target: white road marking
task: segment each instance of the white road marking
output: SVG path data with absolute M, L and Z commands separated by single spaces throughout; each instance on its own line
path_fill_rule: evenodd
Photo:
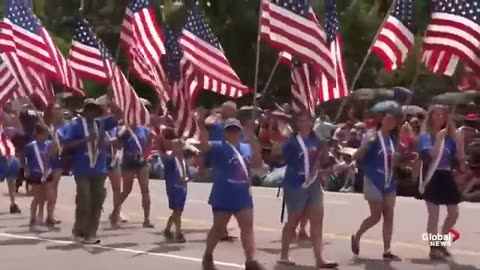
M 107 250 L 130 253 L 154 256 L 180 260 L 189 261 L 200 263 L 203 262 L 201 258 L 190 257 L 170 254 L 164 253 L 157 253 L 140 250 L 131 249 L 125 248 L 121 248 L 111 247 L 100 245 L 94 245 L 91 247 L 99 248 Z M 45 238 L 33 236 L 29 236 L 19 235 L 7 233 L 0 233 L 0 237 L 18 239 L 37 240 L 45 242 L 58 244 L 63 245 L 71 245 L 76 243 L 72 241 L 68 241 L 56 240 Z M 215 265 L 236 268 L 244 268 L 244 265 L 232 263 L 227 262 L 215 261 Z

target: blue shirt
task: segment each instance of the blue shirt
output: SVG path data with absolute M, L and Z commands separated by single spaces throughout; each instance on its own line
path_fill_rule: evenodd
M 89 176 L 102 175 L 107 173 L 106 151 L 104 147 L 99 146 L 97 161 L 93 169 L 90 165 L 90 160 L 88 154 L 88 143 L 84 142 L 72 150 L 73 157 L 72 162 L 72 169 L 74 176 Z M 65 127 L 65 131 L 63 141 L 64 144 L 79 140 L 86 138 L 82 120 L 84 118 L 77 118 L 72 120 L 70 124 Z M 106 118 L 101 118 L 95 120 L 98 130 L 100 136 L 117 125 L 117 121 L 110 117 Z M 100 143 L 104 138 L 98 138 Z
M 222 119 L 221 121 L 217 121 L 209 127 L 208 131 L 209 135 L 209 141 L 221 141 L 225 138 L 223 136 L 224 122 Z
M 52 160 L 47 160 L 48 154 L 52 143 L 51 139 L 44 142 L 40 143 L 34 140 L 34 141 L 30 143 L 26 146 L 24 150 L 24 154 L 25 164 L 29 172 L 31 177 L 43 177 L 43 174 L 41 168 L 40 162 L 47 162 L 43 164 L 45 172 L 47 172 L 51 166 Z M 38 152 L 39 156 L 38 157 L 35 148 L 35 144 L 38 148 Z
M 381 145 L 380 140 L 376 133 L 370 136 L 368 135 L 364 137 L 364 141 L 369 140 L 365 155 L 361 162 L 361 166 L 365 177 L 374 184 L 375 187 L 380 191 L 384 193 L 388 193 L 396 190 L 396 181 L 391 165 L 393 153 L 396 151 L 392 148 L 391 141 L 394 148 L 396 144 L 396 140 L 392 137 L 384 139 L 385 146 L 388 153 L 387 160 L 387 167 L 392 178 L 391 178 L 389 186 L 385 188 L 385 164 L 384 153 Z
M 286 161 L 287 166 L 285 173 L 285 178 L 282 184 L 283 188 L 290 189 L 295 189 L 300 188 L 305 181 L 305 172 L 304 153 L 301 146 L 297 139 L 296 135 L 292 135 L 287 141 L 283 147 L 283 155 Z M 307 138 L 303 138 L 306 147 L 308 152 L 310 162 L 309 167 L 311 170 L 315 165 L 315 157 L 317 149 L 320 145 L 320 140 L 314 135 L 312 135 Z
M 446 170 L 451 170 L 452 161 L 455 157 L 456 153 L 456 143 L 454 139 L 450 137 L 445 137 L 445 143 L 444 148 L 442 152 L 442 156 L 438 165 L 437 170 L 441 169 Z M 436 139 L 436 136 L 432 136 L 426 133 L 424 133 L 419 136 L 419 153 L 422 160 L 424 162 L 427 164 L 433 162 L 429 153 L 429 150 L 432 149 Z
M 249 171 L 252 151 L 249 144 L 239 143 L 235 148 L 241 156 L 248 172 L 246 172 L 231 145 L 225 141 L 210 142 L 211 146 L 207 154 L 212 166 L 214 179 L 209 200 L 209 204 L 214 208 L 226 211 L 240 211 L 240 210 L 253 207 L 253 203 L 250 191 Z
M 162 159 L 164 167 L 164 172 L 166 188 L 168 196 L 174 196 L 179 193 L 187 193 L 187 185 L 183 181 L 180 170 L 183 168 L 178 168 L 175 157 L 172 155 L 163 155 Z M 186 164 L 185 169 L 186 177 L 189 178 L 191 177 L 188 164 Z M 186 159 L 185 162 L 186 163 Z
M 148 145 L 149 131 L 146 127 L 142 126 L 138 126 L 133 129 L 127 129 L 122 135 L 121 133 L 120 139 L 122 143 L 125 155 L 142 155 L 146 149 Z M 131 132 L 135 134 L 138 139 L 137 143 L 135 139 Z

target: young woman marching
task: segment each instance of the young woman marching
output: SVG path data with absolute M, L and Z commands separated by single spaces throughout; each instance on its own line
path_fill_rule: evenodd
M 142 205 L 144 212 L 144 217 L 143 228 L 153 228 L 154 226 L 150 221 L 150 206 L 151 204 L 149 190 L 149 168 L 148 163 L 144 156 L 144 152 L 149 143 L 149 129 L 143 126 L 139 126 L 128 128 L 124 126 L 119 128 L 118 139 L 121 143 L 123 147 L 123 155 L 121 167 L 123 182 L 123 188 L 117 205 L 116 204 L 111 216 L 112 224 L 116 224 L 119 217 L 121 207 L 132 190 L 135 177 L 138 179 L 142 197 Z
M 32 193 L 33 197 L 31 202 L 30 211 L 30 231 L 35 232 L 41 232 L 45 231 L 38 227 L 40 221 L 37 220 L 37 212 L 42 205 L 41 202 L 46 201 L 49 206 L 48 211 L 49 216 L 51 216 L 53 211 L 51 207 L 55 198 L 54 190 L 50 184 L 53 181 L 51 163 L 52 158 L 57 154 L 58 147 L 49 139 L 49 132 L 47 127 L 40 124 L 38 124 L 35 129 L 35 140 L 26 146 L 24 151 L 25 163 L 25 169 L 28 183 L 32 188 Z
M 107 163 L 108 177 L 110 181 L 111 185 L 113 201 L 113 210 L 120 202 L 122 186 L 122 178 L 120 166 L 123 150 L 120 144 L 117 139 L 118 127 L 117 127 L 105 132 L 106 143 L 105 144 L 107 156 Z M 112 228 L 118 227 L 118 219 L 122 222 L 127 222 L 126 218 L 123 218 L 121 213 L 119 213 L 118 217 L 113 218 L 113 214 L 110 214 L 109 218 L 111 223 Z
M 457 138 L 455 134 L 456 129 L 453 122 L 450 118 L 448 110 L 446 106 L 435 105 L 429 111 L 423 126 L 421 134 L 419 138 L 419 153 L 423 163 L 419 183 L 419 190 L 423 195 L 427 207 L 428 215 L 427 232 L 431 234 L 438 234 L 447 235 L 456 223 L 459 213 L 458 205 L 461 200 L 461 195 L 453 176 L 452 172 L 454 164 L 458 161 L 464 163 L 463 148 L 461 138 Z M 430 258 L 433 260 L 441 260 L 451 256 L 445 247 L 431 247 L 430 252 Z M 448 213 L 440 232 L 438 231 L 439 213 L 439 209 L 441 205 L 446 205 Z
M 245 269 L 250 270 L 265 269 L 255 259 L 255 240 L 253 228 L 253 202 L 251 192 L 250 173 L 250 169 L 258 168 L 262 167 L 261 151 L 254 132 L 250 128 L 244 130 L 244 138 L 247 143 L 240 143 L 243 128 L 239 120 L 231 118 L 224 121 L 223 132 L 224 139 L 220 141 L 208 141 L 208 133 L 203 123 L 199 123 L 200 127 L 200 142 L 199 149 L 203 152 L 207 154 L 212 166 L 214 179 L 209 201 L 213 211 L 213 225 L 207 236 L 206 244 L 206 248 L 202 262 L 204 270 L 209 270 L 216 269 L 213 258 L 213 251 L 221 239 L 225 234 L 226 227 L 231 217 L 234 216 L 238 223 L 241 231 L 240 237 L 246 258 Z
M 64 118 L 59 105 L 57 104 L 50 104 L 47 108 L 44 114 L 44 122 L 49 129 L 51 137 L 51 143 L 55 145 L 56 149 L 58 149 L 58 153 L 52 157 L 51 168 L 51 181 L 47 183 L 45 188 L 51 189 L 50 194 L 53 194 L 53 199 L 47 202 L 47 217 L 44 223 L 49 227 L 53 227 L 57 224 L 62 223 L 54 218 L 54 211 L 58 196 L 58 188 L 60 179 L 63 173 L 64 164 L 62 160 L 61 141 L 63 137 Z M 43 209 L 46 201 L 44 199 L 39 205 L 38 221 L 43 221 Z
M 316 262 L 316 266 L 320 268 L 336 268 L 339 264 L 325 261 L 322 255 L 323 241 L 323 219 L 324 215 L 323 196 L 323 192 L 320 181 L 318 176 L 320 151 L 320 141 L 313 132 L 313 119 L 305 112 L 297 112 L 292 115 L 292 128 L 294 132 L 283 146 L 281 152 L 285 158 L 287 166 L 284 179 L 282 184 L 284 193 L 284 197 L 288 215 L 288 219 L 283 228 L 282 235 L 282 246 L 279 264 L 293 265 L 295 264 L 289 257 L 289 248 L 296 235 L 295 231 L 302 218 L 307 217 L 310 222 L 310 236 L 313 246 L 313 250 Z
M 364 220 L 355 234 L 351 236 L 351 249 L 354 254 L 358 256 L 360 249 L 360 241 L 363 234 L 378 223 L 383 216 L 383 230 L 382 230 L 384 246 L 383 258 L 386 260 L 399 260 L 399 257 L 395 255 L 391 252 L 391 241 L 393 232 L 394 210 L 396 195 L 397 182 L 393 174 L 395 161 L 394 159 L 397 143 L 399 124 L 402 117 L 401 111 L 395 108 L 384 112 L 376 130 L 369 131 L 364 138 L 361 146 L 355 153 L 354 158 L 357 162 L 358 166 L 362 167 L 364 174 L 364 184 L 363 186 L 364 196 L 369 205 L 371 215 Z
M 181 229 L 181 219 L 186 200 L 187 192 L 187 184 L 190 179 L 190 174 L 188 165 L 184 155 L 183 144 L 178 138 L 169 142 L 164 141 L 166 145 L 166 147 L 171 149 L 170 153 L 163 155 L 162 159 L 164 163 L 165 179 L 166 188 L 169 204 L 169 208 L 173 211 L 167 222 L 164 232 L 164 237 L 170 240 L 173 239 L 178 243 L 185 243 L 186 241 Z M 175 235 L 172 234 L 171 229 L 172 225 L 175 225 Z

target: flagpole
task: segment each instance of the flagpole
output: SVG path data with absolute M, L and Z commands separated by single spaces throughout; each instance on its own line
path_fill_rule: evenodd
M 386 15 L 369 48 L 354 78 L 351 83 L 349 90 L 349 94 L 353 93 L 356 84 L 366 64 L 368 59 L 371 54 L 373 47 L 379 36 L 382 30 L 395 6 L 395 4 L 397 0 L 393 0 L 391 5 Z M 349 98 L 349 97 L 343 99 L 334 121 L 334 123 L 337 123 Z
M 260 99 L 260 101 L 263 101 L 265 96 L 266 92 L 268 89 L 276 71 L 281 61 L 281 57 L 279 56 L 273 67 L 266 84 L 263 89 L 262 91 L 262 95 Z M 256 99 L 255 96 L 254 99 Z
M 261 24 L 263 8 L 263 0 L 259 0 L 259 8 L 258 29 L 257 40 L 256 49 L 256 53 L 255 74 L 254 82 L 253 103 L 253 107 L 252 120 L 255 121 L 255 117 L 258 105 L 258 103 L 256 97 L 258 90 L 259 65 L 260 57 L 261 34 Z

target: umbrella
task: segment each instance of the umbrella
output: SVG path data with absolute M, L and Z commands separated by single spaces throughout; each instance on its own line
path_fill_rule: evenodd
M 465 105 L 469 103 L 470 101 L 468 96 L 469 95 L 464 92 L 446 92 L 448 93 L 441 94 L 433 97 L 432 99 L 432 103 L 452 106 L 457 105 Z
M 404 87 L 394 87 L 393 90 L 394 100 L 395 100 L 401 103 L 405 103 L 412 99 L 413 94 L 412 91 Z
M 392 98 L 393 96 L 393 91 L 390 90 L 385 88 L 380 88 L 376 89 L 370 88 L 361 88 L 363 89 L 358 89 L 352 93 L 354 99 L 361 100 L 371 100 L 380 97 Z
M 402 106 L 402 110 L 405 114 L 410 115 L 426 114 L 426 110 L 421 107 L 414 105 L 405 105 L 407 106 Z
M 400 111 L 401 109 L 400 105 L 395 101 L 388 100 L 390 101 L 383 101 L 378 103 L 372 107 L 371 111 L 375 113 L 384 113 L 390 111 Z

